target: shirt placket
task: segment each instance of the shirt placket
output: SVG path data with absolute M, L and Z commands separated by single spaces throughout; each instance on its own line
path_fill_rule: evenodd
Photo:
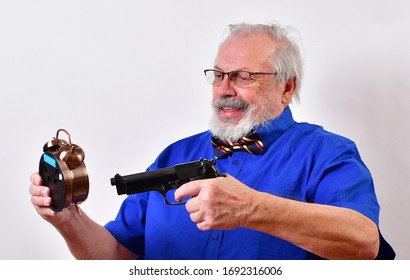
M 234 177 L 237 178 L 239 174 L 248 155 L 249 154 L 243 151 L 237 151 L 224 160 L 228 161 L 224 163 L 224 167 L 222 172 L 229 174 Z M 206 259 L 219 259 L 219 252 L 223 242 L 223 238 L 225 231 L 223 230 L 212 230 L 209 236 L 208 245 L 206 255 Z

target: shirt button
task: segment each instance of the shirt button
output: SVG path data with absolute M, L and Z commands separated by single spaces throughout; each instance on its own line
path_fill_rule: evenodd
M 231 163 L 236 166 L 239 165 L 239 160 L 235 160 Z
M 218 233 L 217 235 L 216 233 L 212 235 L 213 240 L 214 239 L 217 239 L 218 237 Z

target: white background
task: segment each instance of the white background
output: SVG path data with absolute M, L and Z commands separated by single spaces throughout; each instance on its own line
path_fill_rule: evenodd
M 323 125 L 327 129 L 354 140 L 373 175 L 381 209 L 380 226 L 386 238 L 395 248 L 398 259 L 410 259 L 410 203 L 410 159 L 409 137 L 410 73 L 410 3 L 405 0 L 349 0 L 339 1 L 269 0 L 261 1 L 238 0 L 110 1 L 0 0 L 0 110 L 1 148 L 0 259 L 24 260 L 39 259 L 73 259 L 63 240 L 54 228 L 39 217 L 31 205 L 28 191 L 30 174 L 37 169 L 43 144 L 54 136 L 58 128 L 65 128 L 71 133 L 72 141 L 85 150 L 90 182 L 90 195 L 81 207 L 99 223 L 104 224 L 115 217 L 122 198 L 108 180 L 117 173 L 126 174 L 143 171 L 170 142 L 207 129 L 210 115 L 211 87 L 205 82 L 202 70 L 213 66 L 216 51 L 227 24 L 243 22 L 264 23 L 274 21 L 297 28 L 300 33 L 305 61 L 305 77 L 301 93 L 301 103 L 292 107 L 295 119 Z

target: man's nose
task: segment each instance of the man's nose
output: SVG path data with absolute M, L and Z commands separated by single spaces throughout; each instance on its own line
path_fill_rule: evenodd
M 219 96 L 223 97 L 230 96 L 235 96 L 237 95 L 235 90 L 233 86 L 233 82 L 230 79 L 229 75 L 225 74 L 220 85 L 216 89 Z

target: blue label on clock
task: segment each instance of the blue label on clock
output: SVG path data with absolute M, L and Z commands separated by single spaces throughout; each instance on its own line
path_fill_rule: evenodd
M 46 154 L 43 155 L 44 162 L 45 162 L 52 166 L 52 167 L 56 168 L 56 160 L 52 157 Z

